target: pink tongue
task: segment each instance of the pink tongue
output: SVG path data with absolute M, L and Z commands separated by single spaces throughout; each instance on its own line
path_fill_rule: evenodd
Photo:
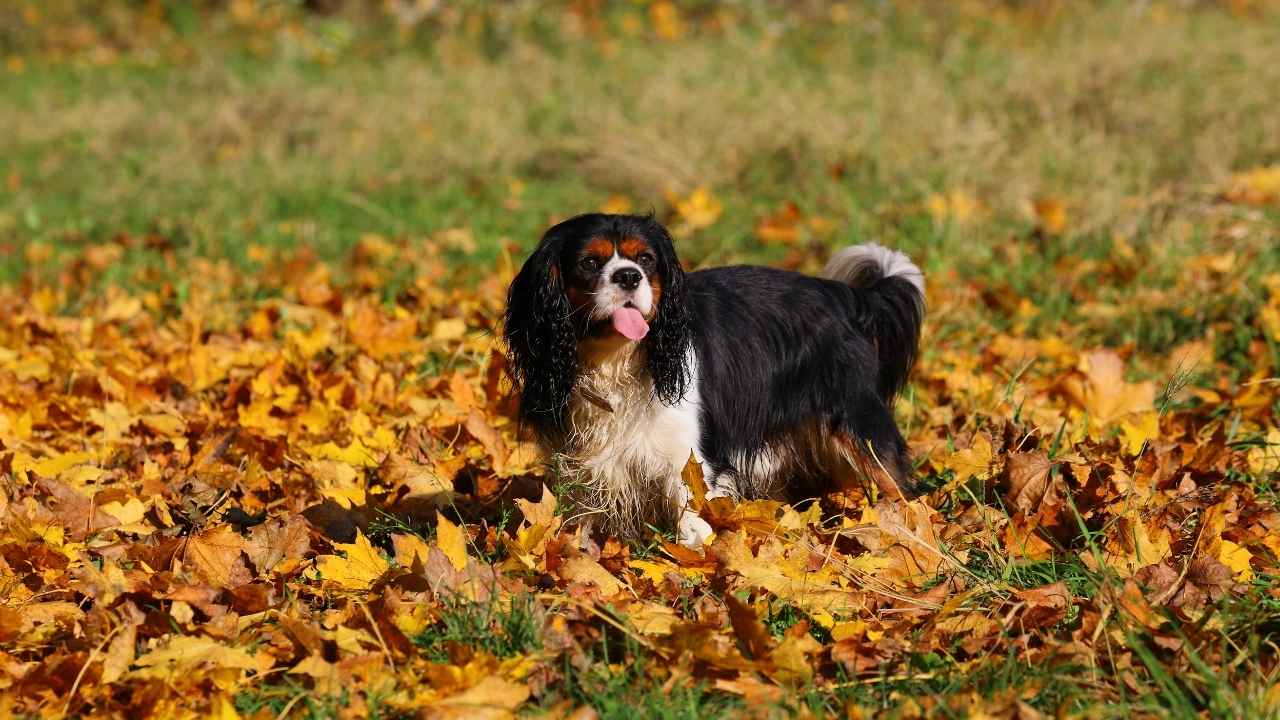
M 649 328 L 642 314 L 634 308 L 628 307 L 621 307 L 614 311 L 612 318 L 613 326 L 617 332 L 631 340 L 638 341 L 642 339 L 647 335 Z

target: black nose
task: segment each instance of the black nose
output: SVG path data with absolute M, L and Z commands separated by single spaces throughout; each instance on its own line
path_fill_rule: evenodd
M 619 269 L 614 272 L 611 277 L 612 282 L 626 290 L 633 290 L 638 287 L 642 278 L 641 274 L 638 269 L 628 267 Z

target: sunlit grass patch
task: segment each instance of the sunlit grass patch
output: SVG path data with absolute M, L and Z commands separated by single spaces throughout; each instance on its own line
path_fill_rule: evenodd
M 437 620 L 429 627 L 413 637 L 413 643 L 420 648 L 426 657 L 434 662 L 448 663 L 452 653 L 481 651 L 502 658 L 533 652 L 543 647 L 541 639 L 543 614 L 535 611 L 536 603 L 532 596 L 524 595 L 501 600 L 496 597 L 486 602 L 469 601 L 463 598 L 452 599 L 443 603 Z

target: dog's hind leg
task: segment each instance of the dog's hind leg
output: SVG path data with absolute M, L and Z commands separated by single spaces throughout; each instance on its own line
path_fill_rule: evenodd
M 896 499 L 909 499 L 919 494 L 911 475 L 911 464 L 906 443 L 895 422 L 891 411 L 879 398 L 863 395 L 848 416 L 832 432 L 830 451 L 836 456 L 840 467 L 831 469 L 837 481 L 847 483 L 851 480 L 864 483 L 869 479 L 885 497 Z

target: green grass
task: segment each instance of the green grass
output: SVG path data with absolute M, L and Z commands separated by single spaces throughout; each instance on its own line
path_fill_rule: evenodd
M 220 257 L 248 267 L 250 246 L 308 247 L 321 259 L 341 259 L 365 232 L 432 245 L 444 229 L 466 227 L 476 250 L 456 257 L 463 278 L 488 272 L 505 239 L 527 249 L 551 219 L 598 206 L 615 192 L 668 216 L 667 191 L 683 195 L 703 184 L 724 201 L 725 213 L 711 229 L 682 236 L 681 252 L 693 264 L 778 260 L 786 249 L 759 243 L 750 232 L 756 219 L 789 201 L 832 222 L 833 232 L 816 240 L 829 246 L 871 236 L 920 256 L 930 273 L 951 269 L 1006 285 L 1042 308 L 1035 325 L 1046 334 L 1077 320 L 1081 288 L 1047 281 L 1062 257 L 1112 259 L 1116 233 L 1143 255 L 1159 256 L 1131 280 L 1099 291 L 1122 300 L 1141 287 L 1167 287 L 1177 280 L 1179 257 L 1210 250 L 1264 250 L 1275 236 L 1262 228 L 1229 242 L 1176 229 L 1195 220 L 1195 195 L 1230 172 L 1280 159 L 1280 123 L 1270 111 L 1280 79 L 1274 63 L 1259 62 L 1280 38 L 1276 24 L 1211 9 L 1146 15 L 1121 2 L 1022 26 L 951 11 L 932 18 L 889 4 L 857 6 L 847 22 L 778 23 L 763 5 L 749 4 L 729 28 L 660 43 L 647 33 L 624 33 L 626 9 L 605 17 L 617 31 L 604 43 L 510 11 L 494 11 L 477 37 L 431 35 L 421 28 L 403 38 L 359 13 L 296 17 L 303 42 L 270 28 L 239 42 L 230 28 L 175 2 L 170 31 L 155 46 L 184 49 L 182 62 L 160 62 L 139 51 L 104 67 L 29 52 L 23 70 L 0 75 L 0 104 L 21 109 L 0 117 L 0 179 L 14 178 L 17 190 L 0 195 L 0 277 L 15 281 L 28 267 L 27 246 L 48 244 L 56 268 L 85 246 L 157 232 L 177 257 Z M 1174 307 L 1106 323 L 1095 331 L 1112 343 L 1137 339 L 1145 349 L 1194 336 L 1212 317 L 1188 324 Z M 939 224 L 922 209 L 927 196 L 961 189 L 983 203 L 982 222 Z M 1067 234 L 1033 240 L 1025 204 L 1041 195 L 1060 197 L 1070 210 Z M 165 253 L 134 241 L 105 282 L 124 282 L 131 264 L 152 262 Z M 1273 250 L 1256 271 L 1280 266 Z M 999 326 L 1012 318 L 999 311 L 986 318 Z M 299 52 L 296 41 L 329 49 Z
M 657 720 L 698 720 L 741 717 L 745 705 L 735 697 L 712 691 L 705 683 L 686 678 L 664 688 L 663 662 L 649 655 L 629 639 L 614 642 L 611 648 L 607 634 L 592 650 L 596 660 L 584 669 L 573 667 L 567 659 L 562 670 L 564 682 L 541 699 L 541 704 L 548 707 L 567 700 L 576 706 L 586 705 L 592 708 L 601 720 L 633 720 L 637 718 L 653 718 Z
M 449 662 L 451 649 L 465 648 L 474 651 L 483 651 L 500 658 L 530 653 L 542 647 L 542 621 L 535 611 L 537 604 L 530 595 L 513 596 L 507 606 L 501 606 L 497 599 L 486 602 L 476 602 L 459 598 L 446 602 L 438 621 L 414 637 L 413 641 L 428 659 L 441 663 Z
M 256 716 L 268 713 L 272 718 L 285 716 L 304 720 L 337 720 L 351 715 L 352 695 L 346 688 L 334 695 L 316 695 L 314 691 L 299 683 L 287 679 L 281 682 L 274 682 L 239 691 L 233 698 L 233 704 L 236 711 L 243 715 Z M 362 716 L 372 720 L 397 720 L 412 716 L 385 707 L 383 697 L 377 693 L 370 692 L 365 699 Z

